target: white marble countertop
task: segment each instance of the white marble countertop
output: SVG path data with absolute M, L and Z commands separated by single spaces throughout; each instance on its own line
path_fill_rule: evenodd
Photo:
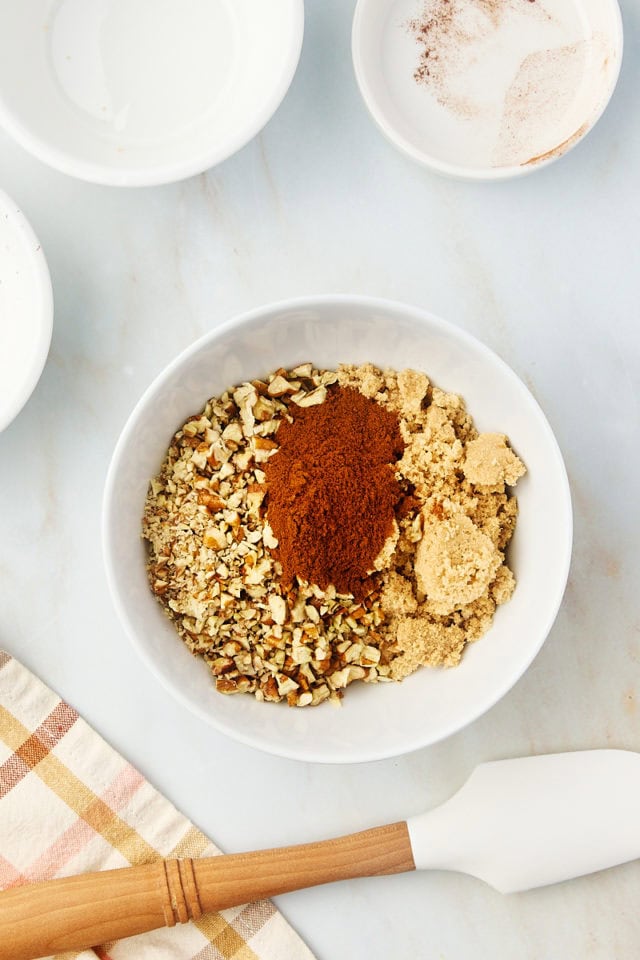
M 480 759 L 610 745 L 640 750 L 640 609 L 636 558 L 640 524 L 637 489 L 640 469 L 638 287 L 640 272 L 640 129 L 636 103 L 640 82 L 640 9 L 634 0 L 623 0 L 627 47 L 620 83 L 606 114 L 585 141 L 561 161 L 522 180 L 478 186 L 438 178 L 409 163 L 380 137 L 358 96 L 350 61 L 351 0 L 308 0 L 305 44 L 298 73 L 283 106 L 262 134 L 223 166 L 176 186 L 129 191 L 85 185 L 45 168 L 0 134 L 0 185 L 22 205 L 48 254 L 57 311 L 52 348 L 42 380 L 24 412 L 0 438 L 0 642 L 67 699 L 183 811 L 227 850 L 304 841 L 404 817 L 449 796 Z M 130 408 L 156 373 L 190 341 L 232 315 L 267 301 L 315 292 L 360 292 L 414 302 L 466 328 L 496 350 L 525 379 L 546 412 L 566 458 L 575 502 L 575 547 L 569 587 L 555 627 L 532 667 L 508 696 L 473 726 L 437 746 L 397 760 L 350 767 L 322 767 L 271 758 L 229 741 L 170 700 L 137 658 L 114 614 L 103 573 L 100 537 L 101 490 L 112 448 Z M 354 882 L 281 897 L 278 904 L 321 960 L 532 958 L 632 958 L 640 954 L 639 862 L 571 883 L 505 898 L 471 878 L 436 873 Z

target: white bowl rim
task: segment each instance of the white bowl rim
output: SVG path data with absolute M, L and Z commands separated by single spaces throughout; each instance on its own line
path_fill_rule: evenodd
M 563 458 L 555 436 L 539 404 L 524 383 L 501 357 L 472 334 L 422 308 L 391 299 L 355 294 L 320 294 L 281 300 L 259 306 L 243 313 L 210 330 L 185 349 L 156 376 L 137 402 L 127 420 L 116 444 L 108 470 L 103 493 L 102 526 L 103 557 L 108 587 L 118 616 L 139 656 L 164 689 L 190 712 L 232 739 L 260 751 L 288 759 L 328 764 L 362 763 L 388 759 L 408 754 L 442 741 L 470 725 L 503 698 L 526 672 L 546 640 L 555 620 L 564 595 L 572 557 L 573 519 L 570 486 Z M 321 304 L 343 305 L 348 303 L 376 309 L 388 309 L 404 313 L 408 319 L 429 325 L 449 334 L 453 333 L 502 368 L 503 373 L 525 392 L 544 429 L 563 482 L 562 496 L 566 527 L 562 570 L 546 621 L 541 625 L 537 643 L 531 645 L 529 655 L 520 669 L 508 675 L 496 690 L 483 699 L 461 719 L 456 720 L 435 736 L 416 735 L 412 738 L 407 737 L 401 749 L 378 751 L 374 745 L 348 757 L 332 750 L 315 750 L 312 757 L 302 748 L 284 749 L 265 744 L 259 736 L 244 733 L 193 703 L 185 692 L 169 683 L 158 670 L 154 661 L 140 641 L 126 610 L 117 587 L 111 536 L 113 491 L 125 448 L 143 410 L 154 396 L 160 394 L 166 382 L 177 369 L 206 344 L 222 335 L 274 312 L 311 309 Z
M 558 153 L 553 152 L 545 159 L 526 165 L 507 165 L 499 167 L 465 166 L 441 160 L 419 149 L 388 123 L 385 116 L 378 106 L 362 66 L 359 47 L 360 33 L 364 9 L 369 0 L 357 0 L 352 23 L 352 58 L 355 76 L 362 98 L 372 118 L 381 132 L 389 142 L 407 156 L 422 166 L 443 175 L 456 179 L 475 181 L 498 181 L 526 176 L 545 167 L 566 155 L 591 132 L 606 109 L 616 88 L 622 64 L 624 43 L 624 35 L 622 15 L 618 0 L 606 0 L 610 5 L 615 22 L 617 59 L 616 68 L 612 73 L 609 88 L 598 109 L 594 112 L 582 134 L 571 141 L 565 149 Z
M 161 163 L 145 167 L 117 167 L 78 159 L 74 154 L 53 146 L 46 140 L 35 134 L 8 106 L 0 90 L 0 123 L 14 140 L 28 152 L 49 166 L 64 174 L 91 183 L 107 186 L 132 187 L 157 186 L 177 182 L 204 172 L 229 158 L 243 148 L 265 127 L 283 101 L 295 76 L 301 53 L 304 34 L 304 0 L 291 0 L 292 6 L 293 39 L 280 79 L 267 102 L 246 128 L 222 147 L 216 146 L 188 160 L 172 163 Z
M 17 232 L 22 234 L 28 248 L 28 258 L 40 296 L 40 303 L 37 344 L 22 390 L 8 407 L 8 412 L 0 422 L 0 432 L 10 425 L 26 404 L 33 392 L 42 374 L 48 355 L 52 338 L 54 306 L 52 285 L 48 265 L 40 242 L 26 216 L 18 204 L 6 193 L 0 189 L 0 216 L 5 216 Z

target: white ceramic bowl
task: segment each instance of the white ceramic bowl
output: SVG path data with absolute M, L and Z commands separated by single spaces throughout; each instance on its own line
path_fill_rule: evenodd
M 0 121 L 14 138 L 40 159 L 63 172 L 96 183 L 131 186 L 159 184 L 179 180 L 202 171 L 222 161 L 242 147 L 267 123 L 286 93 L 298 64 L 303 32 L 303 0 L 47 0 L 0 0 Z
M 522 382 L 495 354 L 465 332 L 418 309 L 383 300 L 344 296 L 326 296 L 290 301 L 260 308 L 211 332 L 179 356 L 150 386 L 129 418 L 115 450 L 106 483 L 103 522 L 104 547 L 108 580 L 118 613 L 138 652 L 166 689 L 196 714 L 236 739 L 274 754 L 310 761 L 356 762 L 398 755 L 441 740 L 474 720 L 506 693 L 526 669 L 549 633 L 563 595 L 571 555 L 572 519 L 569 489 L 561 454 L 544 415 Z M 250 696 L 226 697 L 215 692 L 207 665 L 190 654 L 150 591 L 145 570 L 145 552 L 139 529 L 149 480 L 157 473 L 173 434 L 189 415 L 200 412 L 208 398 L 231 385 L 306 360 L 330 369 L 340 362 L 371 362 L 400 369 L 409 366 L 424 370 L 440 387 L 462 393 L 479 430 L 506 432 L 529 470 L 518 486 L 520 514 L 509 557 L 518 582 L 513 598 L 498 610 L 492 628 L 477 644 L 469 646 L 459 667 L 448 671 L 423 669 L 400 684 L 350 686 L 339 711 L 328 705 L 304 710 L 257 702 Z
M 617 0 L 428 0 L 358 0 L 353 22 L 352 51 L 356 77 L 365 103 L 378 126 L 390 141 L 411 158 L 436 172 L 465 179 L 494 180 L 524 175 L 551 163 L 580 141 L 599 119 L 615 88 L 621 64 L 623 42 L 622 23 Z
M 53 302 L 51 282 L 45 257 L 38 239 L 17 204 L 0 190 L 0 432 L 15 418 L 29 398 L 39 379 L 47 357 L 51 339 L 53 318 Z

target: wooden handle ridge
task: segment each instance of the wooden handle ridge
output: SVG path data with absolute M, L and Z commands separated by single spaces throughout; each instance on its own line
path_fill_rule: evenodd
M 170 927 L 176 924 L 200 919 L 203 912 L 200 901 L 198 888 L 194 871 L 194 860 L 186 859 L 161 861 L 164 867 L 166 885 L 161 892 L 164 898 L 163 910 L 166 926 Z
M 326 841 L 242 854 L 234 854 L 207 858 L 158 861 L 150 864 L 25 885 L 0 893 L 0 960 L 29 960 L 71 950 L 79 951 L 102 943 L 197 919 L 204 914 L 294 890 L 343 879 L 398 873 L 415 869 L 406 822 L 402 822 Z

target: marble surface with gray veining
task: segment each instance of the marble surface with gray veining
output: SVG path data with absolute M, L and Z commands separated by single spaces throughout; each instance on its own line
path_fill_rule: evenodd
M 619 87 L 597 128 L 569 156 L 521 181 L 476 185 L 437 178 L 406 160 L 380 137 L 358 96 L 350 60 L 351 0 L 308 0 L 306 34 L 300 67 L 286 101 L 259 137 L 219 168 L 175 186 L 122 191 L 83 184 L 48 170 L 0 133 L 0 186 L 21 204 L 45 247 L 55 291 L 55 329 L 48 365 L 30 404 L 0 438 L 0 642 L 68 700 L 186 814 L 228 851 L 303 841 L 401 818 L 447 798 L 481 759 L 578 748 L 613 746 L 640 750 L 640 606 L 638 578 L 640 439 L 639 391 L 640 193 L 640 9 L 634 0 L 623 0 L 627 47 Z M 527 383 L 547 414 L 565 456 L 574 498 L 575 542 L 569 586 L 557 621 L 538 658 L 510 694 L 474 725 L 445 742 L 404 758 L 352 767 L 321 767 L 269 757 L 229 741 L 169 699 L 137 658 L 118 623 L 107 592 L 101 557 L 100 522 L 102 487 L 112 448 L 129 410 L 153 377 L 187 344 L 228 317 L 268 301 L 315 292 L 359 292 L 414 302 L 468 329 L 499 353 Z M 417 958 L 428 960 L 568 960 L 634 960 L 640 953 L 639 862 L 555 887 L 505 898 L 467 876 L 430 874 L 360 881 L 283 896 L 277 903 L 322 960 Z

